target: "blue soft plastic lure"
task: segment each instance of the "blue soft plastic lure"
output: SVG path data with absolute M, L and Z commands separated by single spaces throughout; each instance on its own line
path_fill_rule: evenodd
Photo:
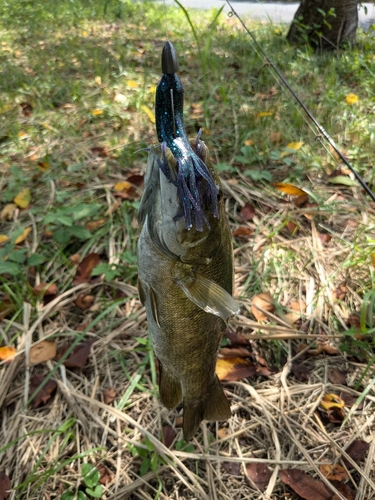
M 197 155 L 191 146 L 184 128 L 183 113 L 183 106 L 184 90 L 181 82 L 176 73 L 178 69 L 178 63 L 176 53 L 173 46 L 169 41 L 165 43 L 162 54 L 162 70 L 163 74 L 156 91 L 156 103 L 155 110 L 156 126 L 159 142 L 161 142 L 164 159 L 159 164 L 162 171 L 170 182 L 177 186 L 177 192 L 182 208 L 181 213 L 176 214 L 175 220 L 185 217 L 185 227 L 190 230 L 194 225 L 201 233 L 204 229 L 204 223 L 210 228 L 206 215 L 204 210 L 211 212 L 215 218 L 219 217 L 217 197 L 218 189 L 207 166 L 199 156 L 199 133 L 197 139 Z M 170 149 L 177 163 L 177 178 L 172 178 L 165 152 L 167 147 Z

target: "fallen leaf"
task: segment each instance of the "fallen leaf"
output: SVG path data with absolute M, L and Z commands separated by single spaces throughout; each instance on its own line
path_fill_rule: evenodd
M 346 385 L 346 374 L 338 368 L 334 367 L 335 368 L 329 368 L 328 371 L 328 377 L 329 381 L 333 384 Z
M 169 449 L 172 445 L 175 439 L 177 434 L 175 430 L 172 426 L 166 424 L 162 426 L 162 441 L 164 445 Z
M 273 375 L 279 371 L 277 367 L 272 367 L 270 368 L 266 366 L 257 366 L 256 369 L 256 375 L 265 377 L 269 377 Z
M 97 116 L 103 114 L 103 110 L 101 109 L 94 109 L 91 113 L 93 114 L 91 115 Z
M 245 237 L 253 235 L 254 231 L 250 228 L 245 226 L 240 226 L 232 232 L 232 236 Z
M 371 445 L 367 442 L 363 440 L 358 439 L 358 440 L 353 441 L 345 451 L 353 460 L 356 464 L 359 464 L 366 454 L 370 446 Z M 352 468 L 352 466 L 346 458 L 343 458 L 343 461 L 348 468 Z
M 249 346 L 249 341 L 246 339 L 241 335 L 236 332 L 235 332 L 229 328 L 227 328 L 224 334 L 229 341 L 230 341 L 232 345 L 245 345 Z
M 262 112 L 259 112 L 256 116 L 260 118 L 273 116 L 273 111 L 266 111 Z
M 346 484 L 344 484 L 341 482 L 334 480 L 330 481 L 334 487 L 343 495 L 346 500 L 355 500 L 357 493 L 353 490 Z M 335 494 L 332 498 L 332 500 L 340 500 L 338 496 L 338 495 Z
M 10 203 L 6 205 L 5 206 L 2 210 L 0 215 L 0 219 L 4 221 L 7 220 L 9 221 L 13 219 L 14 216 L 17 209 L 17 205 L 14 203 Z
M 319 468 L 321 472 L 327 479 L 331 480 L 342 481 L 348 478 L 348 475 L 345 469 L 345 468 L 338 464 L 324 464 L 319 466 Z
M 103 399 L 105 404 L 109 404 L 112 402 L 113 402 L 116 397 L 116 392 L 113 387 L 110 387 L 105 390 L 103 394 Z
M 338 408 L 334 407 L 334 408 L 329 409 L 325 412 L 330 422 L 336 424 L 340 424 L 344 421 L 345 415 L 342 409 L 343 408 Z
M 20 105 L 22 112 L 24 116 L 30 116 L 33 110 L 33 107 L 30 103 L 26 102 L 21 102 Z
M 93 304 L 95 300 L 95 296 L 91 295 L 89 295 L 79 294 L 77 298 L 74 300 L 74 304 L 79 308 L 83 310 L 89 309 Z
M 293 204 L 298 208 L 299 207 L 301 207 L 307 203 L 309 198 L 307 193 L 303 194 L 304 195 L 299 196 L 293 200 Z
M 26 228 L 25 228 L 22 234 L 16 238 L 15 243 L 17 245 L 24 242 L 32 230 L 32 228 L 30 227 Z
M 306 193 L 301 189 L 289 183 L 276 182 L 272 184 L 276 189 L 282 192 L 291 196 L 304 196 Z
M 43 162 L 38 162 L 37 164 L 39 169 L 44 172 L 50 169 L 51 167 L 51 166 L 48 162 L 42 161 Z
M 94 156 L 97 156 L 103 158 L 108 156 L 108 154 L 107 150 L 103 147 L 97 146 L 91 148 L 91 151 Z
M 0 245 L 1 245 L 7 242 L 8 240 L 9 242 L 9 237 L 6 235 L 0 234 Z
M 356 104 L 357 103 L 359 99 L 358 95 L 357 95 L 353 93 L 349 93 L 346 97 L 346 102 L 350 105 Z
M 332 494 L 324 484 L 322 481 L 313 478 L 306 473 L 298 469 L 285 469 L 280 471 L 280 477 L 283 483 L 287 484 L 296 493 L 302 498 L 306 500 L 332 500 Z
M 41 405 L 46 403 L 51 397 L 53 393 L 57 387 L 57 383 L 54 379 L 49 379 L 45 385 L 38 392 L 32 400 L 31 404 L 34 409 Z M 31 397 L 37 389 L 44 380 L 45 376 L 43 375 L 35 374 L 31 377 L 29 391 Z
M 33 288 L 32 291 L 34 295 L 40 295 L 38 294 L 49 295 L 57 295 L 58 291 L 56 283 L 49 284 L 44 282 L 43 282 Z
M 274 303 L 270 293 L 266 292 L 257 295 L 252 299 L 251 306 L 251 311 L 257 320 L 258 321 L 264 321 L 269 317 L 259 309 L 273 313 L 275 309 Z
M 254 140 L 252 139 L 248 139 L 244 141 L 244 145 L 249 146 L 255 145 L 254 144 Z
M 216 370 L 215 370 L 219 380 L 236 381 L 246 378 L 255 374 L 256 372 L 256 366 L 248 361 L 242 358 L 236 357 L 238 358 L 231 358 L 227 359 L 219 358 L 217 360 L 216 366 Z
M 221 439 L 227 438 L 231 433 L 231 430 L 227 427 L 222 427 L 218 429 L 217 434 L 218 438 Z
M 66 367 L 71 368 L 78 368 L 82 370 L 85 365 L 87 361 L 91 351 L 91 347 L 95 340 L 88 340 L 84 342 L 79 344 L 78 344 L 70 355 L 63 363 Z M 58 352 L 57 359 L 59 360 L 64 354 L 70 346 L 66 345 Z
M 355 404 L 358 399 L 358 396 L 350 394 L 350 393 L 342 391 L 340 394 L 340 398 L 345 402 L 345 407 L 350 408 Z M 359 410 L 363 408 L 363 406 L 364 402 L 362 400 L 357 407 Z
M 283 151 L 280 156 L 282 158 L 291 154 L 296 151 L 297 151 L 303 146 L 304 142 L 290 142 L 292 143 L 288 143 L 286 147 L 286 151 Z
M 261 491 L 265 490 L 268 485 L 271 475 L 270 471 L 265 463 L 260 463 L 252 462 L 246 464 L 245 473 L 246 471 L 246 478 L 249 482 L 250 486 L 254 488 L 254 485 Z
M 347 287 L 345 282 L 341 284 L 333 291 L 332 296 L 334 300 L 339 300 L 341 301 L 345 299 L 347 291 Z
M 72 255 L 69 258 L 70 262 L 74 265 L 78 265 L 81 260 L 81 255 L 77 253 Z
M 103 219 L 98 220 L 89 222 L 88 221 L 85 225 L 86 229 L 90 230 L 88 231 L 93 231 L 104 224 L 107 221 Z
M 29 366 L 35 364 L 37 364 L 48 361 L 56 357 L 57 347 L 55 342 L 42 341 L 39 343 L 31 347 L 30 352 Z
M 335 346 L 333 346 L 329 344 L 323 344 L 322 347 L 322 351 L 326 353 L 327 354 L 331 355 L 335 355 L 340 354 L 340 353 L 339 349 Z
M 13 200 L 13 201 L 18 207 L 22 208 L 26 208 L 29 206 L 31 199 L 31 193 L 29 188 L 25 188 L 17 194 Z
M 335 394 L 325 394 L 320 404 L 325 410 L 328 410 L 334 408 L 343 408 L 345 405 L 344 401 L 337 395 Z
M 128 88 L 135 88 L 139 87 L 139 83 L 134 80 L 128 80 L 125 82 Z
M 117 183 L 116 183 L 113 188 L 115 191 L 122 192 L 128 190 L 132 187 L 131 183 L 127 181 L 122 181 Z
M 75 285 L 83 283 L 90 281 L 90 277 L 93 270 L 100 262 L 100 258 L 99 254 L 95 253 L 90 253 L 81 261 L 77 268 L 75 276 L 73 279 L 73 284 Z
M 144 105 L 142 105 L 141 108 L 147 115 L 151 123 L 155 123 L 155 117 L 154 113 L 148 106 Z
M 2 347 L 0 347 L 0 360 L 9 362 L 13 361 L 15 355 L 17 351 L 14 347 L 4 346 Z
M 4 472 L 0 472 L 0 500 L 6 500 L 8 497 L 10 493 L 11 486 L 11 482 L 9 478 Z
M 230 475 L 237 476 L 241 476 L 241 464 L 237 462 L 222 462 L 222 466 L 225 471 Z
M 272 132 L 270 135 L 270 142 L 273 144 L 278 144 L 282 142 L 282 136 L 280 132 Z
M 332 239 L 332 235 L 328 233 L 319 233 L 318 235 L 320 240 L 323 245 L 327 245 L 331 240 Z
M 254 206 L 248 203 L 246 203 L 241 209 L 239 214 L 242 221 L 244 222 L 250 220 L 252 220 L 255 214 L 255 210 Z
M 219 353 L 219 357 L 224 358 L 232 358 L 241 357 L 246 358 L 250 356 L 251 354 L 249 350 L 245 347 L 244 347 L 238 346 L 240 347 L 225 347 L 220 349 Z
M 292 221 L 291 222 L 290 220 L 286 222 L 286 227 L 291 235 L 294 235 L 298 233 L 299 229 L 298 225 Z
M 310 368 L 304 364 L 300 364 L 294 363 L 292 365 L 292 372 L 295 378 L 300 381 L 303 382 L 309 382 Z
M 99 471 L 100 475 L 99 483 L 105 485 L 109 483 L 114 479 L 115 475 L 107 466 L 102 463 L 96 465 L 97 470 Z

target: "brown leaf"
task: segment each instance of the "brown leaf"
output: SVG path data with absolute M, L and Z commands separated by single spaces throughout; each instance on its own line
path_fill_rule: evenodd
M 308 201 L 309 197 L 307 193 L 303 194 L 304 195 L 299 196 L 293 200 L 294 205 L 298 208 L 304 206 Z
M 101 484 L 105 485 L 109 483 L 114 479 L 115 475 L 107 466 L 102 463 L 95 465 L 98 470 L 100 474 L 100 478 L 99 480 L 100 484 Z
M 334 367 L 335 368 L 329 368 L 328 373 L 328 378 L 331 383 L 334 384 L 346 385 L 346 374 L 338 368 Z
M 300 364 L 294 363 L 292 365 L 292 372 L 295 378 L 300 381 L 303 382 L 307 382 L 309 381 L 309 377 L 310 371 L 309 367 L 304 364 Z
M 371 445 L 367 442 L 363 440 L 358 439 L 358 440 L 353 441 L 349 447 L 345 450 L 348 455 L 353 459 L 355 463 L 359 464 L 366 454 L 370 446 Z M 343 461 L 348 468 L 352 468 L 352 466 L 346 458 L 343 458 Z
M 106 404 L 110 404 L 116 397 L 116 392 L 113 387 L 110 387 L 105 390 L 103 394 L 104 403 Z
M 302 196 L 306 194 L 303 190 L 289 183 L 276 182 L 272 184 L 276 189 L 288 195 L 293 196 Z
M 219 379 L 219 380 L 236 381 L 246 378 L 255 374 L 256 372 L 256 368 L 254 364 L 249 362 L 242 358 L 236 358 L 222 359 L 218 358 L 216 365 L 216 373 Z
M 85 226 L 89 231 L 93 231 L 104 224 L 107 221 L 104 219 L 99 219 L 101 220 L 91 221 L 86 223 Z
M 320 240 L 323 245 L 327 245 L 331 240 L 332 239 L 332 235 L 328 233 L 319 233 L 318 235 Z
M 347 286 L 345 282 L 343 283 L 341 283 L 338 288 L 334 291 L 332 295 L 334 300 L 339 300 L 341 301 L 345 299 L 347 291 Z
M 265 377 L 269 377 L 273 375 L 278 372 L 278 368 L 274 367 L 268 368 L 270 367 L 262 366 L 257 366 L 256 369 L 256 375 Z
M 299 229 L 297 224 L 290 220 L 286 222 L 286 227 L 288 230 L 290 234 L 294 235 L 298 233 Z
M 95 253 L 90 253 L 81 261 L 77 268 L 76 274 L 73 280 L 73 284 L 75 285 L 83 283 L 90 281 L 90 277 L 93 270 L 100 262 L 100 258 L 99 254 Z
M 108 153 L 105 148 L 98 146 L 91 148 L 91 151 L 94 156 L 102 157 L 103 158 L 108 156 Z
M 77 298 L 74 302 L 74 304 L 78 307 L 83 310 L 89 309 L 93 304 L 96 296 L 90 295 L 79 294 Z
M 231 342 L 231 345 L 245 345 L 249 346 L 249 341 L 243 337 L 243 336 L 236 332 L 235 332 L 229 328 L 227 328 L 224 334 L 227 339 Z
M 323 352 L 330 355 L 335 355 L 340 354 L 340 353 L 339 349 L 335 346 L 333 346 L 329 344 L 323 344 L 322 347 Z
M 0 360 L 3 361 L 7 361 L 7 363 L 12 362 L 17 351 L 14 347 L 5 346 L 1 346 L 3 347 L 0 347 Z
M 24 116 L 30 116 L 33 110 L 33 107 L 30 103 L 26 102 L 21 102 L 20 105 L 22 112 Z
M 33 288 L 32 291 L 34 295 L 40 295 L 38 294 L 49 295 L 57 295 L 58 290 L 57 287 L 56 283 L 52 283 L 50 284 L 43 282 Z
M 222 358 L 236 358 L 238 357 L 243 358 L 247 358 L 251 356 L 251 354 L 249 350 L 245 347 L 238 346 L 240 347 L 225 347 L 220 349 L 219 353 L 219 357 Z
M 241 476 L 241 464 L 237 462 L 222 462 L 222 466 L 225 471 L 230 475 L 237 476 Z
M 347 484 L 342 484 L 344 483 L 334 480 L 330 481 L 334 487 L 343 495 L 346 500 L 355 500 L 356 496 L 356 492 L 350 488 Z M 335 494 L 332 498 L 332 500 L 340 500 L 338 496 L 338 495 Z
M 321 472 L 327 479 L 331 480 L 342 481 L 348 478 L 348 474 L 345 469 L 345 468 L 338 464 L 323 464 L 325 465 L 320 465 L 319 468 Z
M 78 368 L 82 370 L 85 365 L 87 361 L 91 351 L 91 347 L 95 340 L 88 340 L 84 342 L 79 344 L 78 344 L 68 358 L 63 363 L 66 367 L 71 368 Z M 58 354 L 57 359 L 59 360 L 70 347 L 71 346 L 67 345 L 62 347 Z
M 240 211 L 240 217 L 243 222 L 250 220 L 252 220 L 255 214 L 255 209 L 252 204 L 246 203 L 245 206 L 242 207 Z
M 32 346 L 30 350 L 30 356 L 29 365 L 38 364 L 55 358 L 57 349 L 56 342 L 42 341 L 36 345 Z
M 270 293 L 266 292 L 257 295 L 252 299 L 251 308 L 252 313 L 258 321 L 264 321 L 269 317 L 259 309 L 273 313 L 275 309 L 274 303 Z
M 240 237 L 247 237 L 253 235 L 254 231 L 250 228 L 246 226 L 240 226 L 232 232 L 232 236 L 235 237 L 235 236 Z
M 306 473 L 298 469 L 285 469 L 280 471 L 280 477 L 283 483 L 287 484 L 296 493 L 302 498 L 306 500 L 331 500 L 332 494 L 324 484 L 322 481 L 313 478 Z
M 327 409 L 326 414 L 330 422 L 336 424 L 340 424 L 344 421 L 345 415 L 342 409 L 343 408 L 332 407 L 334 408 Z
M 81 255 L 77 253 L 72 255 L 71 255 L 69 259 L 72 264 L 75 265 L 79 264 L 79 263 L 81 260 Z
M 265 463 L 257 463 L 253 462 L 246 464 L 246 478 L 249 482 L 250 486 L 254 488 L 254 485 L 261 491 L 265 490 L 268 485 L 271 475 L 271 473 Z
M 142 175 L 136 174 L 132 174 L 127 177 L 127 181 L 131 184 L 136 187 L 140 187 L 143 185 L 144 181 L 144 176 Z
M 177 434 L 174 428 L 169 425 L 166 424 L 162 426 L 162 440 L 164 444 L 167 448 L 171 447 L 174 441 Z
M 11 482 L 9 478 L 4 472 L 0 472 L 0 500 L 3 500 L 7 499 L 10 493 L 11 486 Z
M 45 385 L 39 391 L 33 399 L 31 403 L 34 409 L 41 405 L 46 403 L 51 397 L 53 393 L 57 387 L 57 383 L 54 379 L 49 379 Z M 35 374 L 31 377 L 29 391 L 31 397 L 43 381 L 44 381 L 45 377 L 44 375 Z
M 345 403 L 345 407 L 350 408 L 354 405 L 358 398 L 358 396 L 353 395 L 347 392 L 342 392 L 340 393 L 340 397 Z M 363 407 L 363 401 L 361 401 L 361 402 L 357 407 L 358 409 L 362 409 Z
M 278 144 L 282 142 L 282 136 L 280 132 L 272 132 L 269 138 L 271 143 L 274 144 Z

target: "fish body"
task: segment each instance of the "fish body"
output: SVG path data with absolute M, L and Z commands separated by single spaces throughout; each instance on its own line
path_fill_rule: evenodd
M 150 147 L 145 179 L 145 188 L 139 211 L 139 221 L 142 226 L 138 247 L 139 295 L 146 310 L 149 329 L 155 353 L 160 365 L 159 387 L 161 400 L 166 407 L 173 408 L 183 401 L 183 427 L 185 439 L 190 440 L 202 420 L 227 420 L 230 416 L 230 406 L 215 373 L 217 355 L 227 319 L 238 311 L 238 303 L 232 299 L 233 273 L 233 257 L 231 237 L 222 199 L 219 180 L 210 163 L 207 147 L 199 140 L 185 143 L 189 164 L 163 138 L 162 144 Z M 183 168 L 190 175 L 191 168 L 196 181 L 195 186 L 202 216 L 198 215 L 194 205 L 190 205 L 191 225 L 187 228 L 180 188 L 177 180 Z M 203 164 L 209 180 L 196 174 L 194 167 L 198 161 Z M 215 211 L 212 206 L 209 190 L 212 184 L 215 188 L 216 206 Z M 198 226 L 197 221 L 204 222 L 203 226 Z

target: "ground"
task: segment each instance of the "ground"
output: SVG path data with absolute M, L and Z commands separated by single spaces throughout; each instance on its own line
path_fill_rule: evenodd
M 0 48 L 1 105 L 0 346 L 0 499 L 147 498 L 181 499 L 304 498 L 375 499 L 373 362 L 374 358 L 374 203 L 291 99 L 234 18 L 216 17 L 218 12 L 190 13 L 189 20 L 180 8 L 166 10 L 153 3 L 61 1 L 58 7 L 41 0 L 29 4 L 18 1 L 0 3 L 2 40 Z M 230 321 L 219 358 L 218 373 L 231 404 L 232 418 L 226 423 L 204 423 L 190 444 L 181 439 L 181 409 L 169 412 L 159 404 L 157 385 L 157 365 L 148 339 L 146 317 L 136 289 L 137 213 L 147 155 L 142 149 L 156 142 L 152 104 L 160 73 L 160 53 L 167 35 L 178 51 L 185 94 L 185 116 L 188 133 L 193 137 L 200 127 L 222 181 L 233 236 L 235 265 L 235 296 L 241 302 L 241 313 Z M 305 48 L 288 46 L 284 31 L 276 26 L 249 24 L 260 42 L 366 183 L 373 189 L 374 113 L 373 74 L 375 70 L 373 33 L 358 33 L 358 45 L 336 53 L 316 54 Z

